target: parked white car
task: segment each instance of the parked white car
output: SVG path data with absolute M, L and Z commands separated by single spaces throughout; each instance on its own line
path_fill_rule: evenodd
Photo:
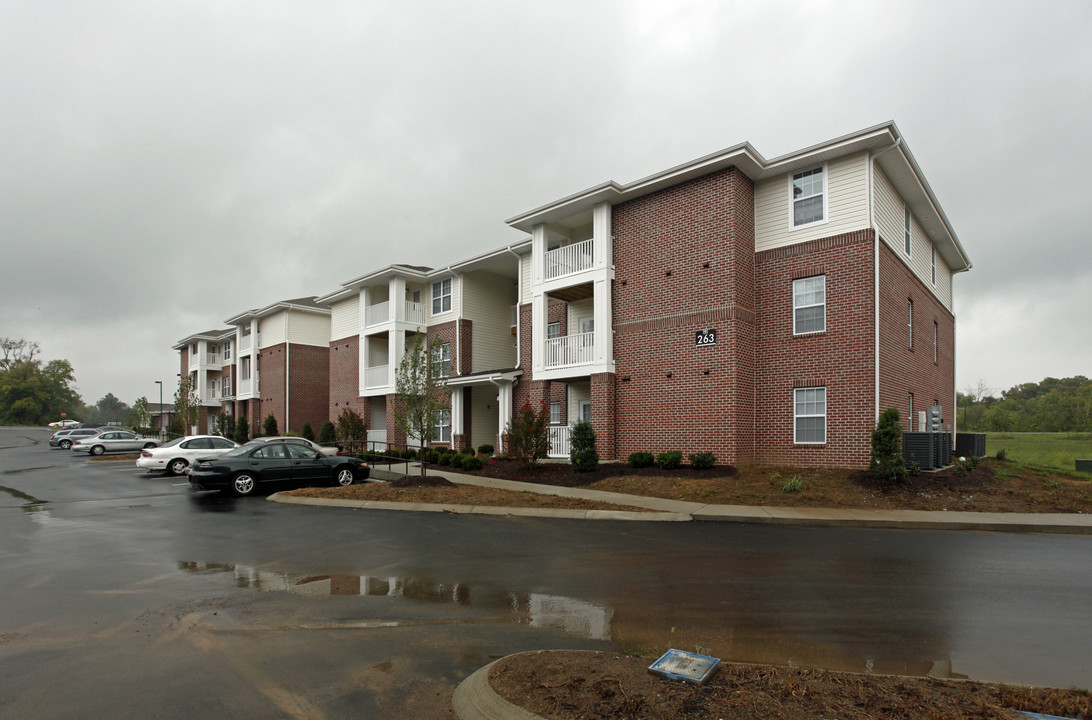
M 261 437 L 250 440 L 247 444 L 261 443 L 275 441 L 303 445 L 328 456 L 336 456 L 340 454 L 339 448 L 335 446 L 321 445 L 315 442 L 301 437 L 290 436 L 283 436 L 279 437 Z
M 161 470 L 170 475 L 180 475 L 198 458 L 216 458 L 239 445 L 220 436 L 197 435 L 176 438 L 158 447 L 141 450 L 141 455 L 136 461 L 136 467 L 150 471 Z
M 140 436 L 130 431 L 107 429 L 95 435 L 74 440 L 71 447 L 72 452 L 83 452 L 93 455 L 101 455 L 108 452 L 131 452 L 155 447 L 159 444 L 157 440 Z
M 49 423 L 47 427 L 52 429 L 63 428 L 70 428 L 79 426 L 79 421 L 66 419 Z

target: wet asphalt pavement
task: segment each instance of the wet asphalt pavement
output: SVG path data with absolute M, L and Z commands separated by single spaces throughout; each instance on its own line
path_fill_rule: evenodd
M 1092 601 L 1092 537 L 789 527 L 711 523 L 644 523 L 549 520 L 304 507 L 192 492 L 182 479 L 138 472 L 130 461 L 93 462 L 47 445 L 48 431 L 37 428 L 0 429 L 0 718 L 175 718 L 252 716 L 266 718 L 451 718 L 450 695 L 459 681 L 495 657 L 530 649 L 579 648 L 655 652 L 670 646 L 707 652 L 728 660 L 816 665 L 833 669 L 944 676 L 1061 686 L 1092 687 Z

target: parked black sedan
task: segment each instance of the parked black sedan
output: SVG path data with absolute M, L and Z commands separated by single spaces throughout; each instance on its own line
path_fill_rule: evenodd
M 301 487 L 321 484 L 347 486 L 369 477 L 369 468 L 360 460 L 346 456 L 328 456 L 306 446 L 284 442 L 269 442 L 256 445 L 244 445 L 215 458 L 198 460 L 190 469 L 189 478 L 191 486 L 204 490 L 228 490 L 239 496 L 250 495 L 258 489 L 291 486 Z

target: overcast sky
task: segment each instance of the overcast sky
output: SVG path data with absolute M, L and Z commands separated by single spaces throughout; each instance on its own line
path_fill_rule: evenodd
M 0 335 L 38 340 L 45 359 L 70 359 L 83 400 L 91 404 L 110 391 L 129 404 L 141 395 L 158 402 L 157 379 L 173 392 L 180 363 L 171 346 L 191 333 L 223 327 L 226 317 L 280 300 L 332 292 L 341 282 L 395 262 L 441 266 L 521 240 L 504 219 L 609 179 L 625 183 L 747 140 L 768 159 L 887 121 L 897 122 L 975 267 L 955 278 L 958 389 L 983 383 L 997 391 L 1050 376 L 1092 375 L 1092 265 L 1088 229 L 1092 167 L 1092 2 L 733 2 L 726 0 L 381 2 L 6 0 L 0 4 Z

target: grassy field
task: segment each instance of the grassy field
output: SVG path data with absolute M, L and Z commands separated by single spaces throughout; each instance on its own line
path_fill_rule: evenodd
M 1059 469 L 1072 472 L 1075 468 L 1075 459 L 1092 459 L 1092 433 L 991 433 L 986 434 L 986 451 L 988 456 L 993 457 L 1001 448 L 1006 451 L 1008 459 L 1026 464 Z

